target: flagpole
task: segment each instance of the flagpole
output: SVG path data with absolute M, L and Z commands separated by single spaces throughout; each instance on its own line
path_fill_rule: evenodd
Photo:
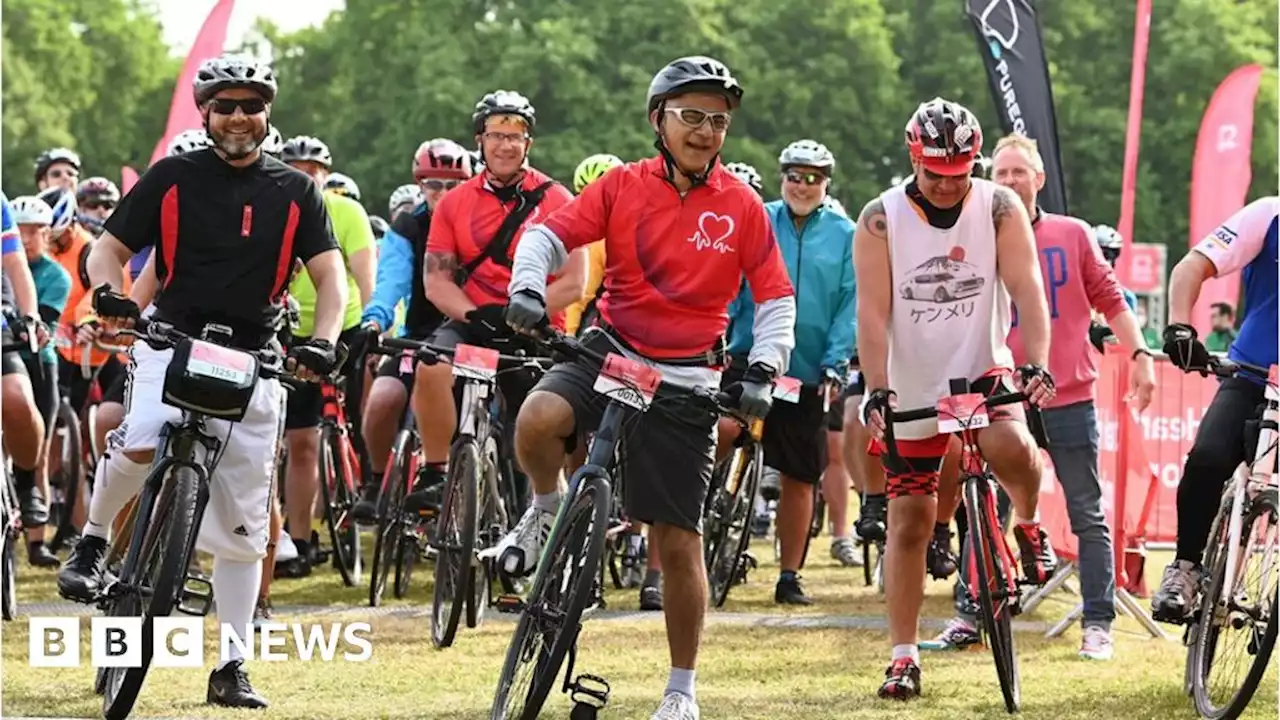
M 1149 40 L 1151 13 L 1151 0 L 1137 0 L 1130 90 L 1123 170 L 1121 200 L 1118 227 L 1124 243 L 1124 249 L 1117 267 L 1118 276 L 1122 284 L 1127 284 L 1130 278 L 1130 268 L 1132 253 L 1128 251 L 1133 242 L 1134 208 L 1136 192 L 1136 183 L 1142 116 L 1146 63 Z

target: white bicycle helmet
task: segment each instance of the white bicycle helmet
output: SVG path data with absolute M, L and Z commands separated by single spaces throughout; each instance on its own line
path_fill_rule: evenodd
M 285 163 L 302 162 L 315 162 L 327 168 L 331 167 L 333 162 L 330 150 L 324 142 L 312 136 L 299 135 L 289 139 L 283 146 L 279 157 Z
M 353 179 L 346 175 L 341 173 L 332 173 L 326 181 L 324 189 L 339 194 L 360 202 L 361 196 L 360 189 Z
M 170 142 L 166 152 L 167 157 L 177 156 L 212 147 L 212 141 L 204 129 L 197 130 L 187 130 L 174 137 Z
M 1099 247 L 1105 259 L 1113 265 L 1121 254 L 1124 243 L 1123 238 L 1117 230 L 1105 224 L 1100 224 L 1093 228 L 1093 239 Z
M 823 170 L 829 175 L 834 168 L 835 164 L 834 157 L 825 145 L 810 139 L 803 139 L 794 142 L 784 148 L 779 157 L 779 164 L 784 171 L 789 168 L 797 166 L 812 167 Z
M 267 135 L 262 144 L 261 148 L 263 152 L 274 157 L 279 158 L 283 151 L 285 143 L 283 136 L 275 126 L 270 126 Z
M 752 188 L 759 194 L 763 194 L 763 180 L 756 168 L 750 164 L 739 162 L 734 162 L 725 164 L 724 168 L 738 179 Z
M 11 208 L 14 222 L 19 225 L 31 224 L 36 225 L 51 226 L 53 219 L 53 209 L 37 196 L 21 196 L 11 201 Z
M 71 190 L 59 187 L 52 187 L 39 194 L 38 198 L 51 208 L 52 218 L 49 224 L 52 236 L 58 239 L 71 226 L 78 213 L 78 205 L 75 198 L 75 193 Z
M 424 196 L 423 192 L 419 186 L 415 184 L 406 184 L 397 188 L 391 195 L 389 201 L 389 213 L 393 215 L 395 210 L 403 205 L 411 203 L 415 207 L 424 200 Z

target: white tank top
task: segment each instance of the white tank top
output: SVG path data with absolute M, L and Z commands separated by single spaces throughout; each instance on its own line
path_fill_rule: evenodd
M 973 381 L 996 367 L 1014 368 L 1012 354 L 1006 343 L 1011 326 L 1011 302 L 997 272 L 996 233 L 992 217 L 993 183 L 976 177 L 956 225 L 949 229 L 934 228 L 919 213 L 905 193 L 906 184 L 888 190 L 881 196 L 887 216 L 893 299 L 889 328 L 888 383 L 897 395 L 898 407 L 905 409 L 931 406 L 949 393 L 949 379 L 963 377 Z M 895 436 L 905 439 L 923 439 L 936 435 L 936 419 L 896 425 Z

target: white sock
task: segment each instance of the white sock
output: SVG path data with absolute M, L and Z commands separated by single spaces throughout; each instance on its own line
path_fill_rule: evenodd
M 123 452 L 114 450 L 107 453 L 100 462 L 96 470 L 94 489 L 90 502 L 86 532 L 92 526 L 97 526 L 96 531 L 89 534 L 106 538 L 114 519 L 129 501 L 139 493 L 151 469 L 151 463 L 137 463 L 125 456 Z
M 903 658 L 911 658 L 916 665 L 920 665 L 920 658 L 918 645 L 914 644 L 902 644 L 893 646 L 892 651 L 892 660 L 896 661 Z
M 669 694 L 675 692 L 683 694 L 696 702 L 695 683 L 696 670 L 690 669 L 677 668 L 673 667 L 670 671 L 668 683 L 664 694 Z
M 246 640 L 244 633 L 247 626 L 252 633 L 252 625 L 261 579 L 261 561 L 244 562 L 215 557 L 211 581 L 217 606 L 217 615 L 220 627 L 228 626 L 242 641 Z M 227 658 L 220 658 L 215 669 L 220 670 L 232 661 L 244 659 L 234 643 L 227 642 Z
M 562 497 L 562 492 L 558 489 L 550 493 L 544 494 L 534 494 L 533 505 L 542 511 L 554 514 L 559 511 Z

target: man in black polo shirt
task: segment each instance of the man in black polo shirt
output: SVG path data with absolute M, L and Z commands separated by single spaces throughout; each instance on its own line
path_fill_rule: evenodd
M 159 160 L 122 200 L 90 254 L 88 268 L 98 315 L 109 325 L 137 315 L 138 307 L 118 293 L 123 284 L 122 267 L 134 253 L 154 243 L 159 288 L 152 316 L 196 337 L 211 322 L 232 328 L 232 346 L 259 350 L 270 340 L 295 259 L 303 261 L 317 289 L 313 339 L 292 348 L 289 355 L 313 374 L 331 371 L 347 293 L 345 272 L 319 189 L 309 177 L 260 152 L 277 86 L 271 68 L 244 58 L 225 56 L 206 61 L 197 72 L 193 93 L 214 147 Z M 210 421 L 209 431 L 226 442 L 214 474 L 197 546 L 215 557 L 212 578 L 220 623 L 238 631 L 251 624 L 268 540 L 269 504 L 284 398 L 279 382 L 259 379 L 246 415 L 239 424 Z M 58 576 L 62 595 L 89 602 L 103 586 L 103 561 L 113 518 L 140 489 L 149 471 L 164 424 L 181 420 L 181 411 L 162 402 L 163 379 L 173 351 L 133 345 L 128 409 L 124 423 L 111 436 L 97 476 L 84 536 Z M 234 643 L 209 679 L 208 701 L 220 705 L 257 708 L 268 704 L 250 686 Z

